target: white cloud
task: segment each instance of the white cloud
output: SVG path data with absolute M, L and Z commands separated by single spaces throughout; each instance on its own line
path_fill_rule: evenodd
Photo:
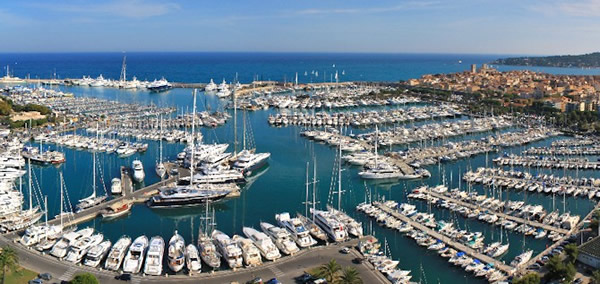
M 333 9 L 310 9 L 300 10 L 296 12 L 297 14 L 304 15 L 333 14 L 347 14 L 370 13 L 380 13 L 396 11 L 412 9 L 425 8 L 434 6 L 440 2 L 428 1 L 422 1 L 420 2 L 408 2 L 404 4 L 387 7 L 360 8 Z
M 556 1 L 550 1 L 546 2 L 542 1 L 539 5 L 529 7 L 533 10 L 544 14 L 553 16 L 558 15 L 565 15 L 579 17 L 600 17 L 600 0 L 560 0 Z
M 131 0 L 113 0 L 112 2 L 102 3 L 103 4 L 76 2 L 78 3 L 62 4 L 44 4 L 36 5 L 44 8 L 64 12 L 83 14 L 110 15 L 128 18 L 140 19 L 164 15 L 175 10 L 179 10 L 180 6 L 176 3 L 165 1 Z

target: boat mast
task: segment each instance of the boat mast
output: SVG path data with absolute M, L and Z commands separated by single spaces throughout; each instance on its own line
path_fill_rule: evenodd
M 308 209 L 309 201 L 308 203 L 309 189 L 309 162 L 307 162 L 306 165 L 306 184 L 305 201 L 305 216 L 308 216 Z
M 59 172 L 60 184 L 60 217 L 61 231 L 63 227 L 63 197 L 63 178 L 62 171 Z
M 339 132 L 340 138 L 338 148 L 338 211 L 341 211 L 341 201 L 342 189 L 342 185 L 341 181 L 342 175 L 341 163 L 342 159 L 342 152 L 341 148 L 342 144 L 342 139 L 341 126 L 340 129 L 340 134 Z
M 29 199 L 29 209 L 31 210 L 33 206 L 32 205 L 32 179 L 31 164 L 31 160 L 32 159 L 28 158 L 28 177 L 29 177 L 28 181 Z
M 312 197 L 312 201 L 311 203 L 313 211 L 311 215 L 312 215 L 312 220 L 314 224 L 314 213 L 316 209 L 316 186 L 317 182 L 316 177 L 317 170 L 316 169 L 316 159 L 313 155 L 313 166 L 314 164 L 313 171 L 313 180 L 312 185 L 313 183 Z
M 246 150 L 246 110 L 244 110 L 243 113 L 243 150 Z
M 126 56 L 124 56 L 122 65 L 121 76 L 120 80 L 121 82 L 125 82 L 126 80 Z
M 375 141 L 375 168 L 377 168 L 378 162 L 378 127 L 376 124 L 376 129 L 375 136 L 376 134 Z
M 163 119 L 161 114 L 160 119 L 160 132 L 159 139 L 160 137 L 159 154 L 159 163 L 162 163 L 162 143 L 163 137 L 162 139 L 163 131 Z
M 190 169 L 190 185 L 194 186 L 193 185 L 193 183 L 194 177 L 193 179 L 194 171 L 194 165 L 195 145 L 195 133 L 196 103 L 196 97 L 197 89 L 194 89 L 193 94 L 193 100 L 192 121 L 192 127 L 191 148 Z
M 237 110 L 236 90 L 235 82 L 234 84 L 232 94 L 233 103 L 234 113 L 234 119 L 233 117 L 234 123 L 234 156 L 238 155 L 237 154 Z

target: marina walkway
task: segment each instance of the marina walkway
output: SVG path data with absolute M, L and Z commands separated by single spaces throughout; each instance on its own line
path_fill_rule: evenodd
M 396 218 L 411 225 L 412 227 L 422 231 L 435 238 L 441 241 L 459 251 L 465 252 L 466 254 L 470 256 L 486 263 L 493 263 L 494 267 L 510 275 L 514 272 L 514 268 L 504 263 L 486 255 L 478 252 L 475 250 L 455 241 L 448 237 L 440 233 L 429 228 L 422 224 L 415 221 L 408 217 L 403 215 L 396 211 L 385 206 L 378 202 L 374 202 L 373 205 Z
M 501 218 L 513 221 L 521 224 L 525 224 L 534 227 L 543 229 L 547 231 L 554 231 L 563 234 L 568 234 L 569 231 L 565 229 L 559 228 L 545 224 L 535 221 L 528 220 L 500 212 L 490 210 L 490 209 L 473 204 L 458 200 L 439 193 L 433 192 L 430 190 L 426 193 L 434 197 L 446 200 L 471 209 L 483 210 L 496 215 Z

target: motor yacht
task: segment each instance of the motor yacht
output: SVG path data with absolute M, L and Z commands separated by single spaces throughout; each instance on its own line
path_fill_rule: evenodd
M 244 227 L 243 232 L 246 236 L 248 238 L 253 241 L 263 257 L 268 260 L 273 261 L 281 257 L 279 250 L 276 245 L 272 242 L 271 238 L 264 233 L 256 230 L 250 227 Z
M 230 237 L 222 232 L 215 229 L 212 234 L 212 238 L 214 241 L 222 256 L 226 261 L 230 268 L 234 269 L 239 268 L 243 266 L 243 260 L 242 251 L 240 247 L 236 243 L 232 241 Z
M 141 161 L 139 160 L 135 160 L 132 162 L 133 174 L 133 179 L 137 182 L 142 182 L 144 179 L 145 175 L 143 165 Z
M 291 236 L 300 248 L 304 248 L 312 246 L 316 244 L 316 241 L 311 237 L 310 233 L 299 218 L 290 218 L 289 213 L 285 212 L 286 213 L 276 214 L 275 218 L 280 226 L 286 229 L 291 235 Z
M 131 273 L 135 274 L 140 272 L 146 251 L 148 247 L 148 238 L 143 235 L 134 240 L 127 253 L 124 259 L 123 264 L 123 272 L 127 273 Z
M 183 267 L 185 263 L 185 242 L 182 236 L 176 231 L 172 237 L 169 241 L 168 251 L 167 255 L 168 263 L 169 268 L 174 272 L 179 272 Z
M 270 236 L 273 241 L 280 251 L 288 255 L 292 255 L 300 250 L 299 249 L 295 242 L 291 239 L 291 235 L 284 229 L 265 222 L 261 222 L 260 225 L 263 232 L 269 236 Z
M 192 244 L 188 244 L 185 250 L 186 265 L 189 272 L 192 273 L 196 273 L 200 272 L 201 268 L 201 260 L 198 249 Z
M 262 260 L 260 251 L 254 244 L 252 240 L 243 237 L 235 234 L 232 238 L 233 242 L 235 242 L 241 247 L 242 251 L 242 255 L 244 260 L 244 264 L 248 267 L 258 266 L 262 264 Z
M 84 260 L 84 265 L 91 267 L 97 267 L 100 263 L 105 257 L 108 253 L 111 246 L 111 242 L 109 240 L 105 240 L 99 244 L 90 248 L 87 253 Z
M 131 238 L 127 237 L 128 236 L 123 236 L 118 240 L 110 250 L 110 251 L 105 262 L 104 268 L 108 270 L 116 271 L 120 269 L 122 263 L 126 253 L 131 243 Z
M 320 226 L 323 230 L 329 237 L 331 239 L 336 242 L 340 242 L 345 240 L 348 236 L 344 225 L 335 218 L 330 212 L 317 210 L 311 210 L 315 217 L 315 223 Z
M 156 236 L 151 238 L 148 250 L 144 267 L 144 274 L 158 276 L 162 274 L 163 264 L 163 259 L 165 244 L 163 238 L 159 236 Z

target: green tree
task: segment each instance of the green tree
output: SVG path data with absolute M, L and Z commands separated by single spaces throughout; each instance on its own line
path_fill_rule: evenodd
M 541 281 L 540 277 L 537 273 L 531 272 L 533 273 L 529 273 L 513 281 L 513 284 L 539 284 Z
M 71 282 L 73 284 L 99 284 L 97 277 L 90 273 L 83 273 L 75 276 Z
M 575 267 L 573 263 L 569 263 L 565 266 L 564 275 L 563 273 L 564 283 L 571 283 L 574 279 L 577 272 Z
M 577 245 L 573 243 L 566 245 L 564 249 L 567 257 L 567 259 L 570 263 L 574 263 L 575 262 L 577 258 L 579 253 Z
M 0 264 L 2 267 L 2 284 L 4 284 L 6 275 L 8 271 L 14 271 L 18 268 L 19 260 L 16 250 L 9 246 L 5 246 L 0 253 Z
M 593 272 L 591 278 L 591 283 L 594 284 L 600 284 L 600 270 L 597 270 Z
M 335 259 L 333 259 L 329 261 L 329 262 L 322 265 L 321 266 L 319 270 L 319 276 L 325 278 L 328 283 L 332 283 L 337 279 L 337 275 L 340 270 L 341 270 L 341 266 L 337 263 Z
M 342 284 L 362 284 L 363 282 L 359 275 L 358 271 L 353 267 L 347 267 L 343 270 L 339 283 Z
M 565 265 L 559 256 L 553 256 L 545 265 L 548 271 L 548 273 L 546 274 L 549 279 L 559 279 L 563 278 L 564 273 L 566 268 L 565 269 Z

